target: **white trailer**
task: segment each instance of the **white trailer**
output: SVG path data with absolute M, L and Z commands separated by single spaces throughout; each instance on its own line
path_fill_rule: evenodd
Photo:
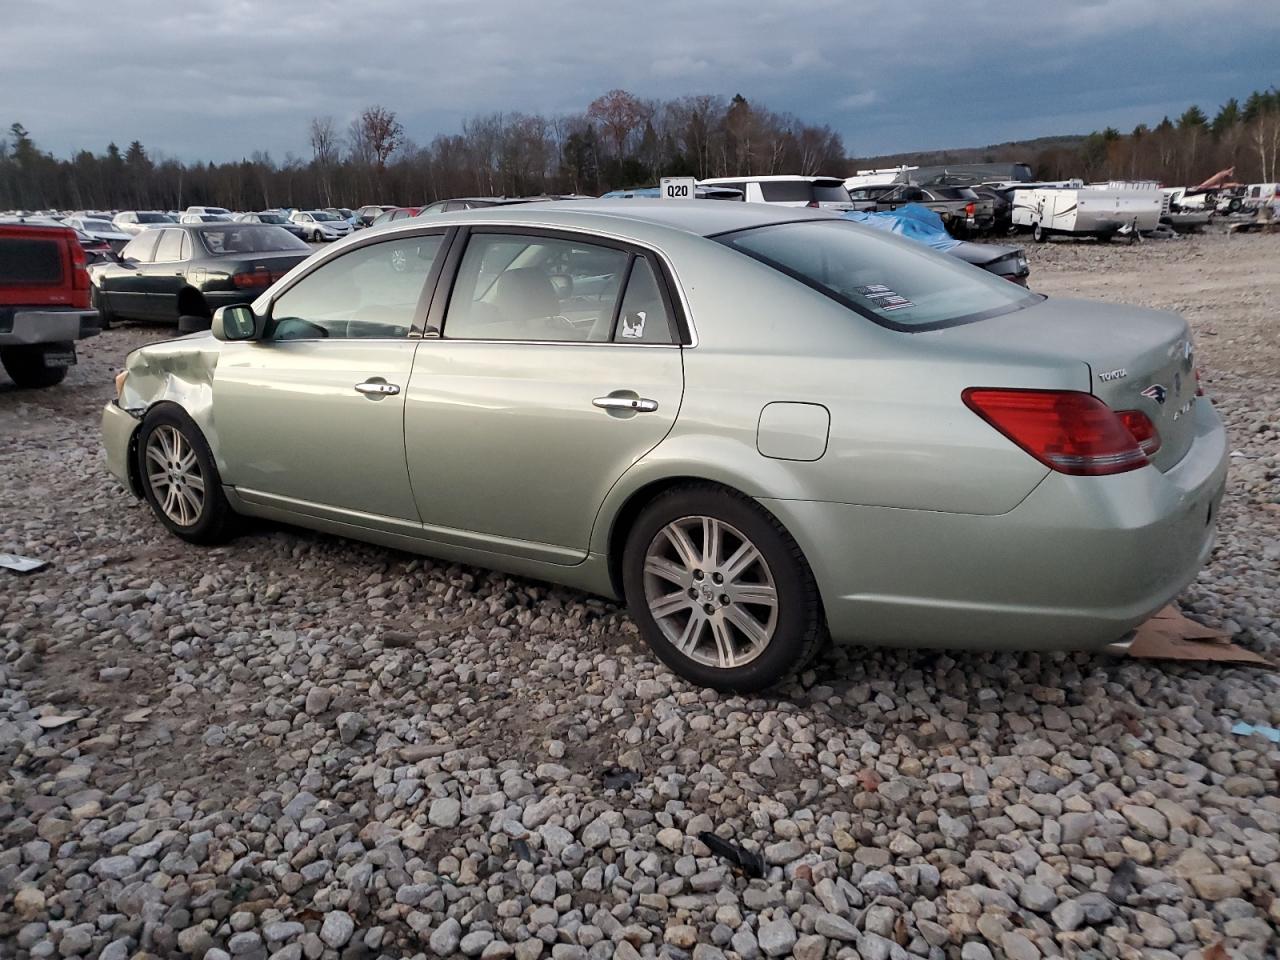
M 1159 222 L 1163 198 L 1159 190 L 1120 188 L 1099 185 L 1076 188 L 1039 188 L 1014 190 L 1011 218 L 1014 227 L 1032 231 L 1035 241 L 1041 242 L 1054 234 L 1097 237 L 1105 240 L 1122 231 L 1131 235 L 1155 230 Z

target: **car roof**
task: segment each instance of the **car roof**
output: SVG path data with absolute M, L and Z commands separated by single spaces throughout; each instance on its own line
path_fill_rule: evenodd
M 788 175 L 751 175 L 739 177 L 721 177 L 698 180 L 698 185 L 715 185 L 746 182 L 820 182 L 833 181 L 843 184 L 843 179 L 828 176 Z
M 426 214 L 387 227 L 392 232 L 417 228 L 433 223 L 456 225 L 500 222 L 520 225 L 574 228 L 640 237 L 653 235 L 653 226 L 704 237 L 771 224 L 817 220 L 840 219 L 838 214 L 810 208 L 795 208 L 753 203 L 730 203 L 719 200 L 650 200 L 641 204 L 629 199 L 596 199 L 537 202 L 489 207 L 476 210 Z

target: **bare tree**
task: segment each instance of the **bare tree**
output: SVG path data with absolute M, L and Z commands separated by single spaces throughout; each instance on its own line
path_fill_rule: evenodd
M 310 122 L 309 137 L 313 153 L 313 161 L 323 168 L 330 167 L 338 162 L 340 147 L 340 138 L 336 131 L 333 118 L 329 116 L 317 117 L 312 118 Z
M 633 131 L 639 128 L 649 117 L 644 103 L 625 90 L 614 89 L 593 101 L 588 107 L 587 116 L 593 121 L 600 123 L 613 144 L 615 157 L 621 158 L 625 153 L 626 144 Z
M 358 122 L 369 153 L 379 172 L 384 170 L 388 159 L 404 141 L 404 128 L 397 118 L 395 112 L 374 104 L 363 111 Z

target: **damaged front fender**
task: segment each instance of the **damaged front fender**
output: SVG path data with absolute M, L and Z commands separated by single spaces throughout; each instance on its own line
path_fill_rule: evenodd
M 218 449 L 213 413 L 212 385 L 221 345 L 211 334 L 202 333 L 151 344 L 134 351 L 126 358 L 125 375 L 117 400 L 108 404 L 103 414 L 102 433 L 108 469 L 137 496 L 143 495 L 135 468 L 137 431 L 146 413 L 159 403 L 173 403 L 181 407 L 195 422 L 214 451 Z

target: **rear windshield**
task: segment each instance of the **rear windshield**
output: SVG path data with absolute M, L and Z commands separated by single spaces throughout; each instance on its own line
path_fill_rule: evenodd
M 199 233 L 204 245 L 211 254 L 280 252 L 289 251 L 309 251 L 307 244 L 283 228 L 269 225 L 229 225 L 225 227 L 200 229 Z
M 142 223 L 168 223 L 173 222 L 173 218 L 163 214 L 153 213 L 139 213 L 137 216 L 137 222 Z
M 59 284 L 62 279 L 62 242 L 59 238 L 39 239 L 0 237 L 0 285 L 18 285 Z
M 920 331 L 970 322 L 1013 311 L 1039 301 L 1040 297 L 1017 285 L 917 243 L 839 219 L 769 225 L 720 235 L 715 239 L 798 280 L 881 325 L 897 330 Z
M 798 180 L 796 181 L 763 181 L 759 183 L 763 199 L 768 202 L 828 202 L 849 203 L 848 191 L 840 183 L 824 184 Z

